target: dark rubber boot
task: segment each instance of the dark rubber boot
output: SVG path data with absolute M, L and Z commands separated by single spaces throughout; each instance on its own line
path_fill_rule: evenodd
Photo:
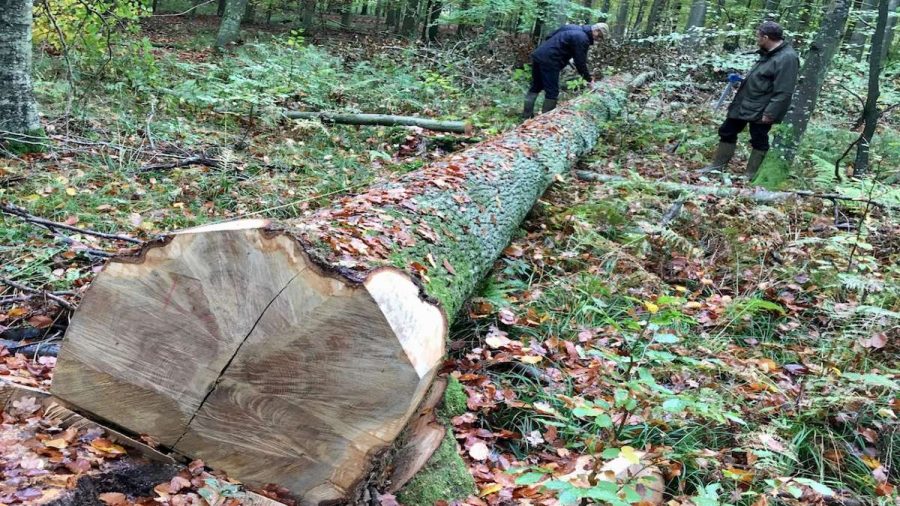
M 542 109 L 542 113 L 546 113 L 551 111 L 556 108 L 557 102 L 557 100 L 551 99 L 545 99 L 543 103 Z
M 532 118 L 534 115 L 534 110 L 535 104 L 538 94 L 536 93 L 527 93 L 525 97 L 524 108 L 523 107 L 522 119 L 523 121 Z
M 730 143 L 720 142 L 714 155 L 712 163 L 700 169 L 700 172 L 704 172 L 721 171 L 725 170 L 728 164 L 735 154 L 736 144 Z
M 748 180 L 753 180 L 755 177 L 768 151 L 753 149 L 749 157 L 745 174 Z

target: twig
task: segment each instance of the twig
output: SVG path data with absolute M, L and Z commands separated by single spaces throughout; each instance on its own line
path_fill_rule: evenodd
M 64 307 L 70 310 L 76 309 L 73 305 L 64 299 L 50 292 L 29 287 L 10 280 L 6 278 L 0 277 L 0 283 L 2 283 L 19 290 L 30 293 L 38 294 L 55 301 Z
M 65 115 L 66 121 L 66 129 L 68 134 L 69 117 L 71 113 L 72 102 L 74 101 L 75 87 L 75 83 L 73 67 L 69 55 L 69 49 L 65 37 L 54 16 L 47 0 L 43 0 L 42 4 L 46 14 L 58 37 L 63 53 L 64 59 L 66 63 L 67 79 L 69 87 L 67 95 L 66 111 Z
M 116 240 L 128 242 L 136 244 L 143 244 L 141 240 L 128 236 L 113 234 L 109 234 L 93 230 L 76 227 L 48 220 L 29 214 L 23 209 L 11 204 L 0 204 L 0 212 L 15 216 L 20 218 L 27 222 L 46 227 L 52 231 L 56 231 L 56 229 L 62 229 L 112 240 Z
M 680 215 L 684 202 L 684 198 L 678 198 L 664 215 L 661 221 L 661 226 L 665 227 L 669 223 Z
M 182 16 L 188 14 L 197 9 L 208 4 L 209 4 L 214 2 L 218 0 L 208 0 L 200 4 L 194 6 L 183 12 L 174 14 L 155 14 L 150 17 L 177 17 Z
M 847 156 L 854 146 L 856 146 L 863 138 L 862 134 L 849 145 L 840 157 L 836 160 L 835 165 L 834 175 L 838 182 L 841 182 L 842 180 L 840 173 L 840 164 Z
M 170 170 L 175 168 L 193 165 L 201 165 L 213 168 L 219 168 L 221 163 L 217 160 L 200 156 L 194 156 L 166 164 L 149 165 L 141 167 L 137 172 L 142 173 L 163 170 Z

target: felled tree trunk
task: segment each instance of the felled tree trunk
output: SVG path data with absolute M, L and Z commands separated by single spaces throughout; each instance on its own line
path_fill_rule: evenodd
M 32 60 L 32 12 L 33 6 L 31 0 L 0 0 L 0 145 L 5 145 L 8 150 L 15 152 L 28 152 L 40 150 L 43 133 L 41 129 L 33 93 L 31 76 Z
M 416 411 L 443 360 L 448 324 L 511 238 L 529 209 L 558 174 L 592 149 L 606 120 L 617 113 L 624 100 L 624 84 L 607 84 L 600 89 L 510 132 L 308 216 L 277 224 L 260 219 L 204 226 L 176 233 L 108 264 L 91 286 L 69 328 L 55 372 L 52 393 L 84 411 L 135 434 L 149 434 L 166 447 L 206 463 L 250 484 L 277 483 L 291 489 L 304 503 L 317 504 L 351 498 L 383 450 L 389 448 Z

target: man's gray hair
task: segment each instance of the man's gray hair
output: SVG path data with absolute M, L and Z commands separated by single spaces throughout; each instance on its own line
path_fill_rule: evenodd
M 773 21 L 763 21 L 757 29 L 757 33 L 765 36 L 774 41 L 781 41 L 784 37 L 783 29 L 781 25 Z
M 591 26 L 591 31 L 601 33 L 604 39 L 609 39 L 609 28 L 608 24 L 604 23 L 597 23 Z

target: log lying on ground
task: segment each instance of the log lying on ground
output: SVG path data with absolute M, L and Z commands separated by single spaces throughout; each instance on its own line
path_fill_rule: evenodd
M 710 186 L 686 184 L 669 181 L 663 181 L 636 179 L 590 171 L 575 171 L 575 175 L 579 180 L 593 182 L 601 182 L 607 184 L 647 184 L 666 191 L 679 192 L 686 192 L 724 197 L 734 197 L 764 204 L 784 202 L 796 198 L 817 198 L 825 200 L 855 202 L 861 204 L 867 204 L 884 209 L 898 210 L 900 205 L 896 205 L 864 198 L 847 196 L 836 193 L 826 193 L 803 190 L 770 191 L 760 187 L 752 188 L 740 188 L 721 186 Z
M 448 324 L 502 251 L 531 207 L 555 178 L 593 148 L 606 121 L 617 114 L 626 97 L 622 80 L 604 83 L 599 89 L 493 140 L 475 146 L 309 216 L 278 224 L 259 219 L 205 226 L 176 233 L 109 263 L 91 285 L 72 321 L 59 358 L 52 387 L 53 393 L 81 410 L 133 433 L 149 434 L 166 446 L 250 484 L 275 482 L 292 490 L 306 505 L 348 500 L 383 449 L 389 448 L 419 406 L 443 360 Z
M 361 114 L 318 112 L 285 111 L 284 116 L 290 119 L 315 119 L 328 123 L 370 126 L 414 126 L 429 130 L 466 134 L 471 135 L 473 128 L 471 124 L 463 121 L 443 121 L 417 117 L 374 114 Z

